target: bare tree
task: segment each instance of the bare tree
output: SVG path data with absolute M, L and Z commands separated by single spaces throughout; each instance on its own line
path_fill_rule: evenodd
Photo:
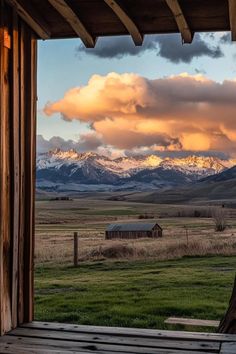
M 214 221 L 215 225 L 215 230 L 218 232 L 222 232 L 226 229 L 227 223 L 227 218 L 226 211 L 224 208 L 218 207 L 216 207 L 212 209 L 212 217 Z

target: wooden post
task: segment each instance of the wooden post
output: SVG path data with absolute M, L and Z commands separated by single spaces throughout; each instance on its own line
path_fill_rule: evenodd
M 187 226 L 184 226 L 186 234 L 187 247 L 189 247 L 189 238 Z
M 235 334 L 236 332 L 236 276 L 235 278 L 234 285 L 232 294 L 230 299 L 228 308 L 224 317 L 221 321 L 219 326 L 218 331 L 220 333 Z
M 76 232 L 74 232 L 74 267 L 77 267 L 78 265 L 78 233 Z

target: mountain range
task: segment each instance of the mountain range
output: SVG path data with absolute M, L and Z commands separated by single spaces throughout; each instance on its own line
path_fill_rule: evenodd
M 236 205 L 236 166 L 225 170 L 220 173 L 209 176 L 201 179 L 196 182 L 180 186 L 176 188 L 171 188 L 167 190 L 161 191 L 155 191 L 148 193 L 143 197 L 141 197 L 137 194 L 134 201 L 148 202 L 153 203 L 176 204 L 195 203 L 199 203 L 203 204 L 204 202 L 209 203 L 209 201 L 221 201 L 222 203 L 226 203 L 226 205 Z
M 198 183 L 212 183 L 212 179 L 223 178 L 227 178 L 229 171 L 234 171 L 236 179 L 236 172 L 235 161 L 219 159 L 218 157 L 192 156 L 177 158 L 164 158 L 154 155 L 150 155 L 126 157 L 121 157 L 114 159 L 92 152 L 80 153 L 74 150 L 64 151 L 58 149 L 37 155 L 37 188 L 46 191 L 69 192 L 90 191 L 141 191 L 169 189 L 173 187 L 184 187 Z

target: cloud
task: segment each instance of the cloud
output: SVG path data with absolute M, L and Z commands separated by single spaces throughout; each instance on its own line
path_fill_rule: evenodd
M 209 45 L 208 41 L 204 41 L 201 35 L 195 34 L 193 42 L 191 45 L 182 45 L 180 34 L 173 34 L 169 35 L 152 35 L 146 36 L 142 47 L 135 47 L 130 37 L 104 38 L 99 39 L 95 49 L 89 49 L 81 45 L 76 48 L 78 55 L 82 53 L 101 58 L 115 58 L 120 59 L 126 56 L 138 56 L 148 51 L 155 51 L 157 55 L 166 59 L 173 63 L 178 63 L 182 62 L 189 63 L 195 58 L 206 56 L 213 58 L 218 58 L 223 56 L 223 53 L 219 45 Z M 223 37 L 222 38 L 222 44 L 223 42 Z
M 59 149 L 67 151 L 68 150 L 74 149 L 80 152 L 91 151 L 96 151 L 99 147 L 103 145 L 103 142 L 101 136 L 95 132 L 91 132 L 85 133 L 80 135 L 80 137 L 78 141 L 69 140 L 65 140 L 61 137 L 55 136 L 48 140 L 46 139 L 41 135 L 37 135 L 37 153 L 42 153 L 59 148 Z
M 178 63 L 182 62 L 189 63 L 194 59 L 192 58 L 197 58 L 203 56 L 207 56 L 212 58 L 216 58 L 223 57 L 223 53 L 219 45 L 215 46 L 209 45 L 208 42 L 204 41 L 200 35 L 196 34 L 192 44 L 190 45 L 182 45 L 180 41 L 177 41 L 174 36 L 169 36 L 168 41 L 164 37 L 160 37 L 158 42 L 159 46 L 159 55 L 164 58 L 165 58 L 174 63 Z
M 97 144 L 122 150 L 149 149 L 156 151 L 220 151 L 226 153 L 236 152 L 236 125 L 235 121 L 236 99 L 236 80 L 226 80 L 221 83 L 211 80 L 201 75 L 191 76 L 185 73 L 175 76 L 151 80 L 135 74 L 123 74 L 111 73 L 105 76 L 96 75 L 91 78 L 86 86 L 77 87 L 68 91 L 62 99 L 53 103 L 48 103 L 44 110 L 48 116 L 59 113 L 68 120 L 76 119 L 90 124 L 91 132 L 98 140 Z M 84 142 L 81 137 L 80 146 L 85 146 L 89 140 L 87 136 Z
M 231 33 L 227 32 L 228 33 L 223 33 L 220 37 L 220 43 L 223 44 L 227 44 L 231 43 L 232 39 L 231 38 Z

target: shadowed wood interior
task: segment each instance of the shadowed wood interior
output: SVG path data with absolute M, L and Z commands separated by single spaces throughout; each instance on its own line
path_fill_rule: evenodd
M 36 133 L 35 129 L 36 105 L 36 47 L 37 43 L 34 33 L 18 16 L 13 8 L 9 7 L 1 0 L 0 59 L 0 82 L 1 86 L 0 95 L 1 118 L 0 123 L 0 172 L 1 194 L 0 211 L 1 215 L 0 224 L 1 231 L 0 246 L 0 305 L 1 309 L 0 320 L 0 332 L 3 333 L 17 326 L 17 324 L 32 320 L 33 316 L 33 265 L 34 203 L 35 139 Z
M 185 17 L 185 16 L 181 8 L 178 0 L 166 0 L 167 4 L 171 10 L 174 16 L 178 27 L 182 37 L 183 43 L 191 43 L 193 39 L 193 35 Z
M 233 0 L 159 0 L 86 0 L 30 0 L 6 0 L 15 7 L 19 14 L 34 30 L 38 37 L 43 39 L 50 38 L 73 38 L 80 37 L 87 47 L 91 47 L 95 45 L 95 39 L 100 36 L 127 35 L 131 35 L 136 45 L 141 45 L 144 34 L 166 33 L 176 33 L 180 32 L 185 43 L 190 43 L 192 39 L 192 34 L 196 32 L 209 31 L 232 31 L 234 40 L 234 21 L 230 20 L 229 12 L 235 18 L 235 1 Z M 229 10 L 229 4 L 232 10 Z

